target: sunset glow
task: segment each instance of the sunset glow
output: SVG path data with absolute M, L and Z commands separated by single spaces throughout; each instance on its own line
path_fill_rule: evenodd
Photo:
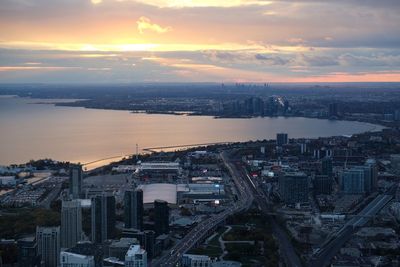
M 400 2 L 387 0 L 381 1 L 309 1 L 305 0 L 293 1 L 232 0 L 226 1 L 168 0 L 59 0 L 55 1 L 35 0 L 18 1 L 4 0 L 0 7 L 0 82 L 85 82 L 142 82 L 155 78 L 162 82 L 191 81 L 208 81 L 215 82 L 228 81 L 269 82 L 333 82 L 400 81 L 400 18 L 398 14 Z M 95 72 L 112 71 L 104 80 Z M 27 66 L 26 62 L 37 62 L 41 65 Z M 159 60 L 143 60 L 143 58 L 156 58 Z M 87 72 L 77 77 L 76 72 Z

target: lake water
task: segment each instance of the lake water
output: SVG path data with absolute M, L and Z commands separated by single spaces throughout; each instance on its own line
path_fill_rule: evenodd
M 109 157 L 133 154 L 137 143 L 140 148 L 216 142 L 258 140 L 275 138 L 277 132 L 287 132 L 290 138 L 307 137 L 321 137 L 337 135 L 347 135 L 374 130 L 381 130 L 381 126 L 358 122 L 336 121 L 302 118 L 285 118 L 219 119 L 203 116 L 187 116 L 148 114 L 135 114 L 125 111 L 100 110 L 71 107 L 60 107 L 42 102 L 55 102 L 55 100 L 47 100 L 0 96 L 0 165 L 16 163 L 24 163 L 32 159 L 50 158 L 59 160 L 85 163 Z

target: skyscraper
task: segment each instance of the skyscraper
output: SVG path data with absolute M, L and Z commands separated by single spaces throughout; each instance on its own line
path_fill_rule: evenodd
M 91 229 L 92 241 L 95 243 L 101 243 L 105 240 L 114 238 L 115 233 L 115 200 L 114 196 L 110 195 L 103 194 L 92 198 L 91 217 L 91 224 L 92 228 Z
M 77 199 L 81 197 L 82 191 L 82 175 L 83 177 L 82 166 L 79 164 L 72 164 L 70 168 L 69 188 L 69 192 L 71 196 L 73 199 Z
M 305 173 L 299 172 L 295 173 L 289 173 L 279 178 L 279 191 L 282 198 L 286 204 L 293 205 L 299 203 L 308 203 L 308 177 Z
M 155 200 L 154 203 L 154 209 L 155 227 L 155 231 L 157 236 L 163 234 L 168 234 L 169 232 L 169 209 L 168 204 L 166 201 L 160 200 Z
M 332 177 L 333 175 L 333 167 L 332 158 L 328 157 L 324 157 L 321 162 L 322 166 L 322 175 L 327 175 L 325 176 Z
M 137 189 L 133 191 L 132 190 L 128 191 L 125 192 L 124 199 L 124 210 L 125 228 L 134 228 L 139 230 L 143 230 L 143 191 L 139 189 Z
M 287 144 L 288 144 L 288 134 L 286 133 L 277 133 L 277 145 L 280 146 Z
M 60 227 L 37 227 L 36 230 L 37 249 L 38 253 L 41 257 L 41 258 L 44 263 L 44 267 L 54 267 L 58 266 L 59 261 L 60 247 Z
M 62 201 L 61 220 L 61 248 L 70 248 L 76 245 L 79 240 L 80 242 L 82 235 L 82 217 L 81 204 L 79 200 L 72 200 L 68 201 Z

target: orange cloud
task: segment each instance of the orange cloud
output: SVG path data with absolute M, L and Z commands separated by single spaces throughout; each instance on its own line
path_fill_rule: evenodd
M 139 31 L 140 34 L 142 34 L 147 30 L 149 30 L 158 33 L 164 33 L 168 32 L 172 30 L 172 27 L 163 27 L 157 24 L 150 22 L 152 21 L 148 18 L 143 16 L 139 18 L 139 19 L 137 22 L 137 27 Z
M 66 67 L 48 66 L 44 67 L 40 66 L 0 66 L 0 72 L 13 71 L 26 71 L 39 70 L 54 71 L 58 71 L 70 69 L 81 69 L 81 67 Z

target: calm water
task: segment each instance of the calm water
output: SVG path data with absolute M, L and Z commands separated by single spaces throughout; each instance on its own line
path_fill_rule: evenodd
M 50 158 L 78 162 L 89 162 L 108 157 L 131 154 L 135 152 L 135 143 L 139 144 L 139 148 L 200 143 L 232 141 L 243 141 L 275 138 L 276 132 L 287 132 L 290 137 L 319 137 L 335 135 L 347 135 L 372 130 L 380 130 L 380 126 L 356 122 L 333 121 L 302 118 L 264 118 L 242 119 L 213 119 L 212 117 L 135 114 L 124 111 L 101 110 L 67 107 L 58 107 L 48 104 L 33 104 L 46 101 L 43 100 L 0 96 L 0 164 L 23 163 L 31 159 Z

